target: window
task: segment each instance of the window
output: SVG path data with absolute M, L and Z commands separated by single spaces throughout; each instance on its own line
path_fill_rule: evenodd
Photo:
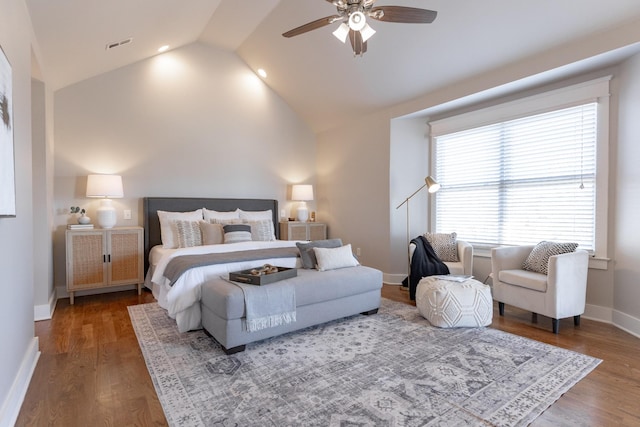
M 593 82 L 440 121 L 431 123 L 435 174 L 442 187 L 435 197 L 435 231 L 442 232 L 456 231 L 460 238 L 481 246 L 532 244 L 545 240 L 578 242 L 581 247 L 595 254 L 606 245 L 606 200 L 600 200 L 601 192 L 606 196 L 606 174 L 598 168 L 603 165 L 598 153 L 606 160 L 606 137 L 603 127 L 608 125 L 608 96 L 608 77 L 605 93 L 601 81 Z M 603 224 L 605 229 L 598 233 L 598 226 Z M 604 205 L 598 208 L 599 199 Z M 599 96 L 593 96 L 594 89 Z

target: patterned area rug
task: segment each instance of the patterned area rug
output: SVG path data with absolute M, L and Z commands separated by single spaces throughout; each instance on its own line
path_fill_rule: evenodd
M 156 303 L 130 306 L 129 313 L 150 373 L 168 422 L 172 426 L 512 426 L 527 425 L 600 363 L 598 359 L 489 328 L 441 329 L 433 327 L 411 306 L 384 299 L 378 315 L 356 316 L 248 345 L 245 352 L 227 356 L 216 342 L 202 331 L 179 333 L 175 323 Z

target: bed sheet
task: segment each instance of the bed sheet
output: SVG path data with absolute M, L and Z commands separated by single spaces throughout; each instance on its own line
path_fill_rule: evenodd
M 221 253 L 270 248 L 289 247 L 295 247 L 296 241 L 278 241 L 265 242 L 257 241 L 212 245 L 199 246 L 188 248 L 164 250 L 162 255 L 154 266 L 151 278 L 154 294 L 160 306 L 167 310 L 169 316 L 175 319 L 180 332 L 201 328 L 201 313 L 200 309 L 201 285 L 207 281 L 222 276 L 227 279 L 229 272 L 253 268 L 260 266 L 266 263 L 289 268 L 301 267 L 300 258 L 276 258 L 208 265 L 187 270 L 180 276 L 173 286 L 169 286 L 169 280 L 163 276 L 164 271 L 170 260 L 177 256 L 194 254 Z

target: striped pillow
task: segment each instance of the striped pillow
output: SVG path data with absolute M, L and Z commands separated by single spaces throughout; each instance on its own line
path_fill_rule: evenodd
M 175 225 L 178 245 L 179 248 L 184 248 L 189 247 L 198 246 L 202 245 L 202 237 L 200 229 L 199 222 L 197 221 L 176 220 L 172 222 Z
M 224 244 L 231 243 L 243 242 L 252 240 L 251 231 L 251 226 L 248 224 L 223 224 L 224 236 Z
M 524 262 L 522 268 L 524 270 L 536 272 L 546 275 L 548 274 L 548 262 L 550 257 L 554 255 L 558 255 L 566 253 L 574 252 L 579 245 L 576 243 L 561 243 L 542 241 L 535 246 L 532 251 Z

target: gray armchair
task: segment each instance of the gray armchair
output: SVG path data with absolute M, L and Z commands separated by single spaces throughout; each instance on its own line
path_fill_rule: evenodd
M 535 246 L 530 246 L 502 247 L 492 249 L 491 261 L 492 265 L 493 289 L 493 297 L 499 304 L 499 315 L 504 316 L 504 303 L 532 312 L 532 320 L 537 322 L 537 314 L 541 314 L 552 318 L 552 333 L 559 333 L 559 319 L 573 316 L 575 326 L 580 324 L 580 316 L 584 313 L 586 300 L 586 290 L 589 256 L 587 252 L 580 250 L 573 252 L 549 256 L 546 274 L 525 270 L 521 267 Z

